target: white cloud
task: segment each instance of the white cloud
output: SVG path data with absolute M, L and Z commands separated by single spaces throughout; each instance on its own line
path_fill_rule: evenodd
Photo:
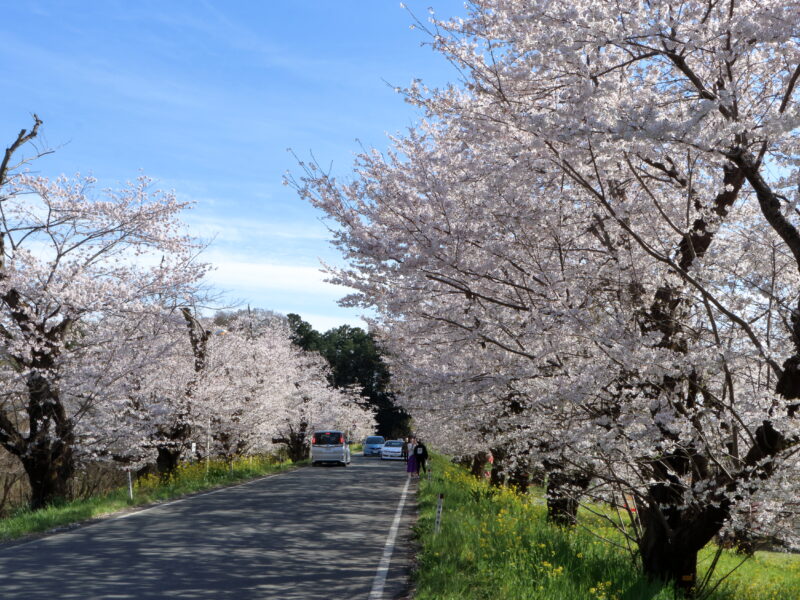
M 329 276 L 319 268 L 305 265 L 263 261 L 256 260 L 251 255 L 233 254 L 217 250 L 204 254 L 204 259 L 216 267 L 205 277 L 208 283 L 232 303 L 228 308 L 250 306 L 268 309 L 284 314 L 297 313 L 317 330 L 321 332 L 343 325 L 350 325 L 367 330 L 368 326 L 359 316 L 365 310 L 338 306 L 337 301 L 352 292 L 350 288 L 334 285 L 324 281 Z
M 347 294 L 349 289 L 324 282 L 327 275 L 318 268 L 299 265 L 266 263 L 240 260 L 217 253 L 209 253 L 204 258 L 216 268 L 207 276 L 208 282 L 222 290 L 238 293 L 241 291 L 258 292 L 278 291 L 288 293 L 312 294 L 335 300 Z
M 205 216 L 190 212 L 184 216 L 184 220 L 193 235 L 206 239 L 213 239 L 217 242 L 241 243 L 246 240 L 250 242 L 271 238 L 279 240 L 311 240 L 316 242 L 325 241 L 330 237 L 328 230 L 319 222 L 313 222 L 266 220 L 257 218 Z
M 369 326 L 358 316 L 364 310 L 337 306 L 337 300 L 350 293 L 351 289 L 324 282 L 327 275 L 318 268 L 300 265 L 267 263 L 237 258 L 217 253 L 205 258 L 217 268 L 208 274 L 207 281 L 238 307 L 247 305 L 273 310 L 282 314 L 297 313 L 317 330 L 321 332 L 344 325 L 349 325 L 367 330 Z
M 300 315 L 304 320 L 308 322 L 319 332 L 324 332 L 342 325 L 349 325 L 354 327 L 358 327 L 366 331 L 368 328 L 367 324 L 359 318 L 354 316 L 344 316 L 338 317 L 325 314 L 304 313 Z M 290 310 L 288 312 L 294 312 Z

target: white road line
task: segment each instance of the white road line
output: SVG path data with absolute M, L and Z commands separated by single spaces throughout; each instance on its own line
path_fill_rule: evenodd
M 147 512 L 156 509 L 192 500 L 200 497 L 212 495 L 231 490 L 235 488 L 242 487 L 258 483 L 267 479 L 273 478 L 298 471 L 299 469 L 292 470 L 275 473 L 263 476 L 240 483 L 217 488 L 210 491 L 197 493 L 162 503 L 146 508 L 112 518 L 119 519 L 126 518 Z
M 192 500 L 196 498 L 204 497 L 231 490 L 235 488 L 247 486 L 268 479 L 298 471 L 300 469 L 293 469 L 293 470 L 281 472 L 259 477 L 245 482 L 218 488 L 205 492 L 197 493 L 169 501 L 157 504 L 146 508 L 121 515 L 112 517 L 105 520 L 114 520 L 123 519 L 136 516 L 154 510 L 181 503 Z M 101 524 L 102 522 L 86 526 L 89 527 Z
M 388 535 L 381 560 L 376 573 L 368 600 L 381 600 L 386 580 L 388 575 L 389 567 L 402 514 L 411 478 L 409 476 L 406 481 L 393 522 Z

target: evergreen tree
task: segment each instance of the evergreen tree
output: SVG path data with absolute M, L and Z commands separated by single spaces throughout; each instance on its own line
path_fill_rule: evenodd
M 292 313 L 287 315 L 292 333 L 292 341 L 302 349 L 319 352 L 329 362 L 331 369 L 331 384 L 338 388 L 356 385 L 360 387 L 367 403 L 377 410 L 378 433 L 388 438 L 408 435 L 410 428 L 410 419 L 407 413 L 395 405 L 393 395 L 390 389 L 390 373 L 380 350 L 371 334 L 358 327 L 343 325 L 321 334 L 298 315 Z

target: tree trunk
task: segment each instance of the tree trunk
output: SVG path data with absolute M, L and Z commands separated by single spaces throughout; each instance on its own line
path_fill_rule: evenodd
M 693 597 L 697 584 L 697 554 L 721 529 L 728 515 L 727 502 L 723 501 L 721 505 L 701 508 L 694 507 L 681 511 L 676 507 L 665 507 L 655 499 L 651 499 L 651 506 L 640 506 L 638 514 L 644 531 L 639 549 L 645 575 L 651 580 L 669 583 L 688 597 Z
M 509 453 L 505 448 L 491 448 L 493 459 L 492 468 L 490 474 L 490 484 L 494 487 L 506 486 L 521 494 L 526 493 L 529 485 L 530 477 L 528 470 L 524 465 L 525 461 L 518 456 L 516 466 L 512 468 L 507 468 Z
M 296 433 L 292 431 L 287 445 L 289 459 L 296 463 L 309 457 L 309 449 L 305 437 L 305 432 Z
M 585 474 L 565 471 L 548 466 L 547 487 L 547 520 L 557 525 L 569 527 L 574 526 L 576 522 L 580 496 L 586 490 L 592 478 Z
M 686 596 L 691 597 L 697 584 L 697 551 L 689 548 L 681 548 L 673 544 L 663 535 L 652 535 L 648 541 L 647 545 L 643 542 L 640 553 L 645 574 L 651 580 L 671 583 Z
M 172 478 L 180 462 L 181 449 L 170 445 L 158 446 L 158 452 L 156 462 L 158 473 L 162 481 L 167 481 Z
M 505 482 L 505 478 L 504 465 L 507 454 L 505 449 L 496 447 L 491 449 L 491 452 L 493 459 L 489 480 L 492 487 L 501 487 Z
M 69 492 L 69 483 L 75 471 L 74 459 L 71 447 L 58 441 L 39 443 L 36 448 L 31 448 L 28 455 L 20 458 L 28 478 L 31 489 L 30 509 L 36 510 L 47 506 L 58 500 L 67 499 Z
M 191 434 L 191 426 L 185 422 L 175 424 L 166 432 L 160 432 L 159 437 L 160 441 L 157 447 L 157 456 L 156 463 L 158 472 L 162 481 L 167 481 L 172 478 L 180 463 L 180 459 L 182 455 L 186 442 Z M 179 416 L 182 420 L 185 416 L 185 414 Z
M 548 478 L 547 491 L 547 517 L 548 521 L 560 526 L 570 527 L 576 524 L 577 517 L 578 505 L 578 500 L 565 491 L 558 476 L 551 476 Z
M 73 425 L 61 403 L 57 387 L 38 371 L 33 371 L 27 379 L 28 398 L 29 433 L 25 444 L 17 454 L 22 463 L 28 477 L 32 493 L 30 507 L 34 510 L 47 506 L 57 500 L 68 498 L 70 481 L 75 471 L 75 465 L 72 445 L 74 441 Z M 52 367 L 51 356 L 40 357 L 38 357 L 39 364 L 46 368 Z
M 507 485 L 519 494 L 526 494 L 530 483 L 530 473 L 527 469 L 520 467 L 516 467 L 510 470 L 507 480 Z
M 470 472 L 473 476 L 477 478 L 482 479 L 484 475 L 484 467 L 487 461 L 488 457 L 487 453 L 483 452 L 479 452 L 471 458 Z
M 307 424 L 301 422 L 301 428 L 296 432 L 292 428 L 286 436 L 272 439 L 273 444 L 284 444 L 287 449 L 287 453 L 288 457 L 291 461 L 296 462 L 303 460 L 309 457 L 309 447 L 307 441 Z

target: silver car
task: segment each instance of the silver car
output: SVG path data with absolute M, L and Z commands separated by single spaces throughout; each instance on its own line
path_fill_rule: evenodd
M 381 436 L 370 436 L 365 439 L 363 446 L 363 456 L 380 456 L 382 448 L 385 442 L 385 438 Z
M 313 432 L 311 440 L 311 465 L 315 466 L 322 463 L 333 463 L 345 466 L 351 462 L 351 454 L 348 441 L 344 432 L 337 430 L 322 430 Z
M 381 450 L 381 460 L 403 460 L 404 458 L 403 450 L 404 442 L 401 440 L 388 440 L 383 446 Z

